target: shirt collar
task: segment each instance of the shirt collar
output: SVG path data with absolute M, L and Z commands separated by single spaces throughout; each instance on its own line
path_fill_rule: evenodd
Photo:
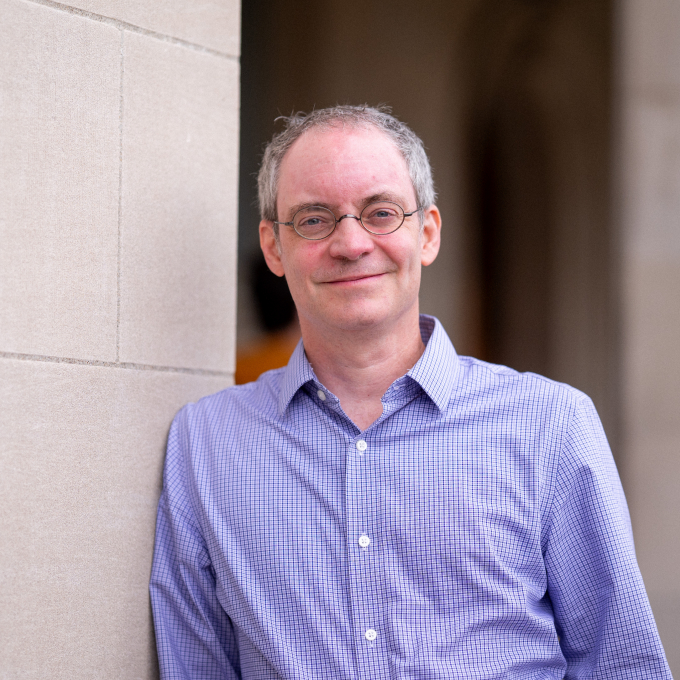
M 418 383 L 442 413 L 447 408 L 453 389 L 459 368 L 459 361 L 454 348 L 446 332 L 436 317 L 420 314 L 420 330 L 423 341 L 426 345 L 425 350 L 416 364 L 405 374 Z
M 316 381 L 316 377 L 311 365 L 307 359 L 304 349 L 302 339 L 300 339 L 288 362 L 284 372 L 278 402 L 279 412 L 282 416 L 290 402 L 300 388 L 309 381 Z
M 420 333 L 426 348 L 419 360 L 406 375 L 419 384 L 441 412 L 446 409 L 452 392 L 458 369 L 458 358 L 454 348 L 446 332 L 439 321 L 434 317 L 420 314 Z M 282 415 L 299 389 L 309 381 L 318 382 L 312 367 L 306 357 L 302 340 L 299 341 L 284 371 L 278 402 L 279 413 Z

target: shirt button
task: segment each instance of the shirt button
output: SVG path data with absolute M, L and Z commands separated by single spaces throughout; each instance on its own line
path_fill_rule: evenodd
M 377 637 L 377 632 L 373 629 L 367 629 L 365 633 L 365 638 L 369 641 L 374 641 Z
M 323 390 L 318 390 L 317 393 L 317 395 L 321 401 L 325 401 L 326 399 L 326 395 Z
M 358 542 L 359 542 L 360 547 L 365 548 L 366 548 L 370 545 L 371 541 L 369 537 L 368 536 L 364 534 L 365 535 L 361 535 Z
M 367 443 L 363 439 L 358 441 L 357 440 L 356 447 L 359 451 L 363 453 L 367 448 Z

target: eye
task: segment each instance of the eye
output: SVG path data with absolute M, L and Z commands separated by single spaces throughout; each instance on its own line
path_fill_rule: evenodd
M 384 207 L 372 208 L 369 205 L 369 209 L 364 213 L 363 217 L 366 219 L 372 220 L 374 219 L 379 220 L 392 219 L 398 216 L 398 210 Z
M 378 234 L 390 233 L 398 228 L 403 221 L 404 217 L 403 211 L 398 204 L 393 203 L 389 201 L 382 201 L 368 204 L 362 212 L 361 218 L 364 225 L 370 232 Z
M 316 239 L 323 238 L 333 231 L 335 224 L 335 218 L 332 212 L 323 207 L 317 206 L 312 206 L 298 211 L 294 218 L 294 227 L 298 234 L 306 238 Z
M 314 216 L 309 216 L 304 218 L 300 220 L 298 224 L 303 227 L 315 227 L 320 225 L 324 223 L 324 219 L 320 216 L 316 215 Z

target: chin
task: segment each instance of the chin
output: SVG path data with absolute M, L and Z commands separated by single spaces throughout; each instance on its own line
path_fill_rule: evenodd
M 362 310 L 354 308 L 349 310 L 344 314 L 339 314 L 328 320 L 329 325 L 343 331 L 361 331 L 379 326 L 390 318 L 385 309 L 375 310 Z

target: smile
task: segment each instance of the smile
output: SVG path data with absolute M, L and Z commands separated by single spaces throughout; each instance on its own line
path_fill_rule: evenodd
M 385 273 L 381 273 L 373 274 L 359 275 L 351 276 L 339 279 L 336 279 L 324 282 L 330 284 L 343 284 L 347 285 L 360 283 L 360 282 L 378 279 L 380 277 Z

